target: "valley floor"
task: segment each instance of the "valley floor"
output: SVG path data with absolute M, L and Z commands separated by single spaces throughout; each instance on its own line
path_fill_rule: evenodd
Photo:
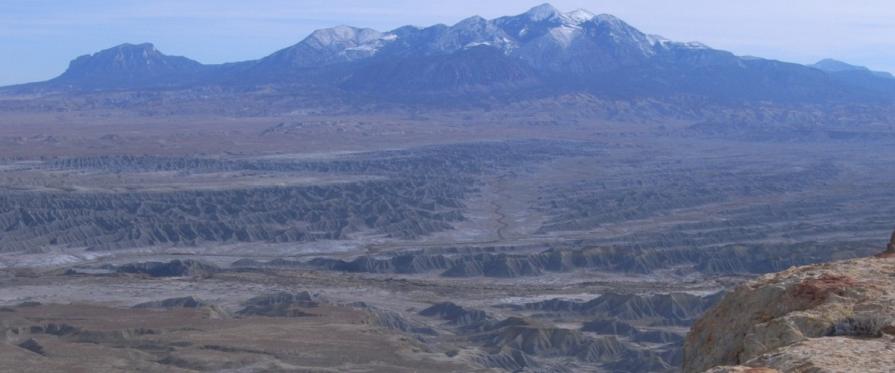
M 93 114 L 49 122 L 44 114 L 3 116 L 0 131 L 0 321 L 6 338 L 0 345 L 0 369 L 108 371 L 544 371 L 678 371 L 682 364 L 682 343 L 691 324 L 727 290 L 748 278 L 800 265 L 876 254 L 890 232 L 895 205 L 889 195 L 895 184 L 889 143 L 866 140 L 763 140 L 706 136 L 685 123 L 637 124 L 560 118 L 553 122 L 487 113 L 478 118 L 448 113 L 428 116 L 220 118 L 130 117 L 120 113 Z

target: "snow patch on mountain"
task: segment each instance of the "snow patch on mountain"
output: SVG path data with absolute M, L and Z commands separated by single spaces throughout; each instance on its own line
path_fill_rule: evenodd
M 536 22 L 541 21 L 553 19 L 558 17 L 561 15 L 560 11 L 550 4 L 546 3 L 535 7 L 531 9 L 527 12 L 525 14 L 529 19 Z
M 316 66 L 354 61 L 393 53 L 399 56 L 417 54 L 433 55 L 448 54 L 475 47 L 487 47 L 497 49 L 507 56 L 521 59 L 537 69 L 591 71 L 611 69 L 615 60 L 623 64 L 634 64 L 655 56 L 662 50 L 707 48 L 702 44 L 675 43 L 661 37 L 646 35 L 618 18 L 607 14 L 596 15 L 589 11 L 580 9 L 564 13 L 547 3 L 535 7 L 520 15 L 488 19 L 478 16 L 469 17 L 451 26 L 439 25 L 424 28 L 404 27 L 385 33 L 374 30 L 342 26 L 317 31 L 295 48 L 282 54 L 284 59 L 298 66 Z
M 694 50 L 703 49 L 711 49 L 710 47 L 702 43 L 696 42 L 679 42 L 673 41 L 658 35 L 647 35 L 648 40 L 650 44 L 657 48 L 667 49 L 674 48 L 681 48 Z
M 397 35 L 384 33 L 371 29 L 361 29 L 348 26 L 340 26 L 316 31 L 305 41 L 311 46 L 320 49 L 327 49 L 335 51 L 348 52 L 352 51 L 357 52 L 365 52 L 371 55 L 376 53 L 379 49 L 387 43 L 397 39 Z
M 578 9 L 564 14 L 564 18 L 571 22 L 575 24 L 580 24 L 591 20 L 597 16 L 593 13 L 583 9 Z
M 550 33 L 552 37 L 564 47 L 570 47 L 574 40 L 582 34 L 582 28 L 568 25 L 563 25 L 558 27 L 551 29 Z

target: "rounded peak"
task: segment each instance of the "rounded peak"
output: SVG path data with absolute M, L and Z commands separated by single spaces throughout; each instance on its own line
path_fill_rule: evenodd
M 645 38 L 649 37 L 641 32 L 641 31 L 627 23 L 623 20 L 611 14 L 602 14 L 594 16 L 591 20 L 590 23 L 596 24 L 622 34 L 639 35 Z
M 344 25 L 340 25 L 332 27 L 319 29 L 312 32 L 310 36 L 321 35 L 336 35 L 346 37 L 350 37 L 364 32 L 375 31 L 370 29 L 357 28 L 352 26 Z
M 532 8 L 524 14 L 531 20 L 536 21 L 548 20 L 557 17 L 561 15 L 560 11 L 552 5 L 548 3 L 545 3 Z
M 564 13 L 549 3 L 545 3 L 531 9 L 527 12 L 519 17 L 527 18 L 530 22 L 548 22 L 562 24 L 568 26 L 579 26 L 587 22 L 595 20 L 598 16 L 594 13 L 585 9 L 580 8 L 569 12 Z
M 350 38 L 358 33 L 359 29 L 351 26 L 344 25 L 340 25 L 334 27 L 319 29 L 312 32 L 310 36 L 316 38 L 327 37 Z
M 608 23 L 624 23 L 621 19 L 613 15 L 609 14 L 602 14 L 592 17 L 592 18 L 598 21 Z
M 565 18 L 566 18 L 576 23 L 581 23 L 589 21 L 596 17 L 595 14 L 587 10 L 579 8 L 573 11 L 564 14 Z
M 455 25 L 455 27 L 459 26 L 476 25 L 487 23 L 488 21 L 484 18 L 478 15 L 474 15 L 474 16 L 469 17 L 462 20 Z
M 341 25 L 335 27 L 316 30 L 307 39 L 312 40 L 322 46 L 326 46 L 334 44 L 349 43 L 365 43 L 373 40 L 382 38 L 383 34 L 379 31 L 367 28 L 357 28 L 345 25 Z
M 852 68 L 856 66 L 843 61 L 831 58 L 826 58 L 821 60 L 813 65 L 818 66 L 826 65 L 831 67 L 835 67 Z

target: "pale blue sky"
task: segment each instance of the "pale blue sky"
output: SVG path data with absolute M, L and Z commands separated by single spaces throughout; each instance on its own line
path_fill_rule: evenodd
M 299 41 L 315 29 L 343 24 L 389 30 L 405 24 L 424 25 L 439 23 L 452 24 L 475 13 L 487 18 L 520 13 L 544 0 L 459 0 L 443 1 L 379 0 L 375 1 L 341 0 L 0 0 L 0 85 L 49 79 L 61 73 L 72 58 L 126 42 L 152 42 L 166 54 L 183 55 L 209 64 L 258 58 Z M 743 55 L 753 55 L 803 63 L 831 57 L 877 69 L 895 72 L 895 4 L 890 0 L 747 0 L 556 0 L 551 3 L 565 11 L 579 8 L 616 15 L 643 31 L 682 41 L 698 41 Z

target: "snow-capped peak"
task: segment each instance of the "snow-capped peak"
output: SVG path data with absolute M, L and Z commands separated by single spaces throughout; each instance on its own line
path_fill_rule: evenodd
M 353 61 L 389 53 L 400 55 L 411 53 L 448 54 L 465 49 L 483 47 L 496 49 L 511 57 L 521 58 L 537 67 L 542 66 L 556 67 L 560 62 L 576 58 L 597 56 L 608 61 L 623 53 L 626 60 L 649 58 L 656 55 L 661 51 L 706 48 L 700 44 L 672 42 L 657 36 L 647 35 L 620 19 L 608 14 L 597 15 L 584 9 L 562 12 L 546 2 L 522 14 L 491 19 L 475 16 L 467 18 L 451 26 L 439 25 L 423 28 L 406 26 L 387 33 L 344 26 L 317 31 L 294 50 L 298 57 L 283 53 L 288 61 L 298 61 L 299 65 L 320 65 Z
M 452 27 L 459 28 L 465 28 L 472 27 L 483 24 L 487 23 L 487 20 L 480 16 L 476 15 L 463 19 Z
M 584 9 L 579 9 L 563 14 L 563 18 L 575 24 L 580 24 L 591 20 L 597 16 L 593 13 Z
M 617 17 L 610 14 L 602 14 L 595 16 L 592 18 L 600 22 L 615 25 L 619 25 L 624 24 L 626 23 Z
M 363 29 L 346 26 L 339 26 L 331 28 L 323 29 L 315 31 L 309 38 L 316 42 L 321 46 L 327 46 L 347 44 L 352 45 L 358 45 L 373 42 L 381 39 L 386 35 L 378 31 L 371 29 Z
M 545 3 L 531 9 L 525 13 L 531 21 L 540 21 L 547 20 L 558 17 L 561 15 L 560 11 L 549 3 Z
M 347 26 L 338 26 L 332 28 L 317 30 L 308 38 L 307 43 L 312 47 L 344 53 L 351 53 L 363 55 L 371 55 L 376 53 L 381 47 L 387 43 L 397 39 L 397 35 L 390 33 L 384 33 L 371 29 L 364 29 Z
M 317 30 L 299 45 L 321 51 L 325 51 L 325 56 L 307 63 L 312 64 L 316 63 L 320 64 L 355 60 L 372 56 L 378 53 L 381 48 L 397 39 L 397 35 L 393 33 L 384 33 L 371 29 L 346 26 L 339 26 L 331 28 Z

